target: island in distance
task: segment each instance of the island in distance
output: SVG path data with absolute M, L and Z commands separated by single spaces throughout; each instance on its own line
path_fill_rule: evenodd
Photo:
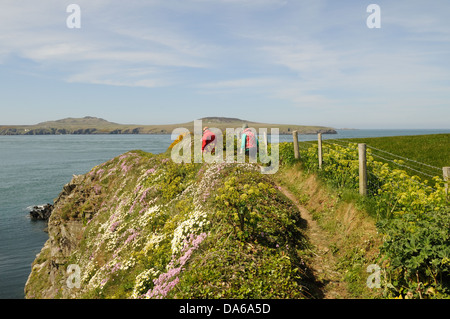
M 149 125 L 121 124 L 110 122 L 101 118 L 87 116 L 82 118 L 67 118 L 59 120 L 43 122 L 33 125 L 0 125 L 0 135 L 51 135 L 74 134 L 171 134 L 174 129 L 183 127 L 193 131 L 194 121 L 177 124 Z M 236 128 L 241 127 L 245 122 L 250 127 L 257 129 L 264 128 L 268 128 L 268 134 L 270 134 L 270 128 L 278 128 L 280 134 L 290 134 L 295 130 L 302 134 L 315 134 L 319 133 L 328 134 L 338 134 L 333 128 L 321 126 L 308 126 L 300 125 L 260 123 L 233 118 L 221 117 L 205 117 L 201 118 L 203 126 L 215 127 L 224 131 L 228 128 Z

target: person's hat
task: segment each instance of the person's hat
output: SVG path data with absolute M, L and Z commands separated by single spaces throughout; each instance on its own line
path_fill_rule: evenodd
M 203 129 L 203 131 L 207 130 L 208 128 L 206 125 Z
M 244 129 L 248 128 L 248 126 L 245 122 L 245 124 L 243 124 L 242 128 Z

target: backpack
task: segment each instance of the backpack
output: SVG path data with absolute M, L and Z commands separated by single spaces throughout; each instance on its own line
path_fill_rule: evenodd
M 248 129 L 248 128 L 243 131 L 243 134 L 246 134 L 246 149 L 256 148 L 258 146 L 256 137 L 252 131 L 252 130 Z

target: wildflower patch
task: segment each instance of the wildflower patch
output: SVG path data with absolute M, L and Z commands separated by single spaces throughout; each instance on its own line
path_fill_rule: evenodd
M 36 289 L 32 294 L 38 298 L 44 294 L 56 298 L 236 298 L 244 297 L 257 298 L 281 297 L 286 298 L 302 298 L 308 295 L 307 266 L 302 262 L 301 251 L 305 243 L 301 231 L 298 215 L 273 184 L 269 175 L 261 174 L 259 167 L 256 163 L 175 163 L 165 154 L 154 155 L 133 150 L 96 167 L 83 177 L 73 196 L 53 212 L 55 221 L 59 218 L 61 223 L 82 221 L 82 231 L 78 244 L 57 262 L 66 260 L 68 264 L 76 264 L 79 268 L 79 289 L 70 289 L 65 285 L 56 289 Z M 28 287 L 46 287 L 37 281 L 48 281 L 48 272 L 39 272 L 35 266 Z M 67 272 L 54 269 L 55 282 L 67 282 Z M 89 220 L 82 220 L 79 211 L 83 207 L 89 207 Z M 61 250 L 59 246 L 54 246 L 53 251 Z M 55 241 L 51 244 L 57 245 L 62 241 Z

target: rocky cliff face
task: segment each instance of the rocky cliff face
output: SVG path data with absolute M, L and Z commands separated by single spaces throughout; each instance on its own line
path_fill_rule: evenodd
M 83 232 L 83 224 L 81 219 L 69 219 L 63 218 L 62 211 L 64 207 L 72 202 L 78 193 L 84 192 L 85 185 L 83 184 L 86 180 L 85 176 L 74 176 L 70 183 L 66 184 L 54 203 L 53 213 L 50 216 L 48 222 L 48 230 L 49 238 L 33 263 L 32 270 L 25 287 L 25 292 L 26 298 L 53 298 L 58 295 L 63 297 L 66 295 L 64 291 L 65 284 L 64 281 L 67 260 L 78 246 Z
M 30 212 L 30 215 L 31 219 L 36 220 L 48 220 L 50 216 L 53 209 L 53 205 L 51 204 L 45 204 L 47 205 L 34 206 Z
M 85 175 L 76 176 L 66 185 L 54 203 L 54 208 L 48 223 L 49 238 L 35 260 L 25 288 L 26 298 L 278 298 L 298 298 L 304 296 L 307 284 L 302 281 L 308 271 L 299 254 L 303 241 L 298 213 L 278 190 L 268 176 L 261 174 L 259 168 L 249 164 L 175 164 L 165 154 L 155 155 L 133 150 L 94 168 Z
M 103 119 L 92 117 L 86 117 L 82 118 L 68 118 L 55 121 L 51 121 L 40 123 L 33 125 L 11 126 L 12 125 L 4 126 L 0 125 L 0 135 L 49 135 L 72 134 L 171 134 L 175 128 L 185 127 L 192 131 L 194 122 L 174 124 L 158 125 L 127 125 L 109 122 Z M 261 128 L 267 128 L 270 134 L 270 128 L 278 128 L 280 134 L 292 134 L 292 131 L 296 130 L 301 134 L 315 134 L 319 133 L 328 134 L 335 134 L 337 133 L 333 128 L 320 126 L 310 126 L 279 124 L 259 123 L 235 118 L 217 117 L 207 117 L 202 119 L 204 126 L 215 127 L 221 129 L 224 133 L 227 128 L 240 128 L 244 122 L 258 130 Z

